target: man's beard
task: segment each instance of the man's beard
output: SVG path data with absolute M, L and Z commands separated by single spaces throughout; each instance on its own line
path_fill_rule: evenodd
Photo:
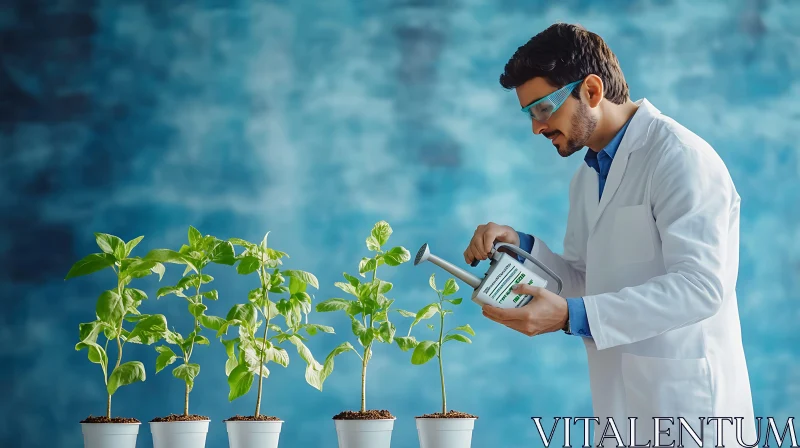
M 573 115 L 571 119 L 572 131 L 572 136 L 567 140 L 565 149 L 557 148 L 558 153 L 563 157 L 568 157 L 582 149 L 594 131 L 597 125 L 597 119 L 590 114 L 588 106 L 580 100 L 577 111 Z

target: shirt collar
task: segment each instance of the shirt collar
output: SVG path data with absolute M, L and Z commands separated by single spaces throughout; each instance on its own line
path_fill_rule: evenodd
M 608 144 L 600 152 L 604 152 L 610 159 L 613 159 L 627 128 L 631 121 L 631 119 L 629 119 Z M 585 156 L 585 162 L 591 167 L 599 171 L 599 166 L 597 159 L 599 152 L 594 151 L 589 147 Z

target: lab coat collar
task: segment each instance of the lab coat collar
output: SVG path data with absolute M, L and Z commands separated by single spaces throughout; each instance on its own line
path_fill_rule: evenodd
M 587 204 L 597 204 L 596 207 L 588 207 L 589 227 L 589 235 L 591 235 L 599 219 L 619 187 L 627 165 L 627 161 L 630 154 L 644 146 L 647 141 L 652 128 L 660 111 L 646 99 L 643 98 L 635 102 L 639 107 L 632 118 L 620 144 L 610 168 L 602 196 L 599 203 L 592 201 L 597 198 L 598 182 L 595 176 L 593 181 L 585 182 L 586 187 L 584 192 L 587 196 Z M 595 174 L 591 167 L 584 167 Z

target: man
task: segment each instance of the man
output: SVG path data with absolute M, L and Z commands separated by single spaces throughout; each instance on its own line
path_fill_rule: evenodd
M 561 295 L 555 294 L 552 279 L 546 289 L 525 285 L 515 291 L 535 296 L 529 304 L 515 310 L 483 306 L 484 316 L 530 336 L 562 330 L 583 339 L 588 357 L 594 416 L 601 419 L 594 432 L 598 444 L 611 416 L 626 444 L 656 444 L 653 417 L 672 417 L 675 423 L 661 422 L 661 429 L 672 428 L 660 441 L 667 445 L 683 431 L 683 445 L 695 446 L 690 433 L 680 427 L 678 417 L 683 417 L 708 448 L 716 443 L 717 420 L 700 420 L 725 416 L 723 443 L 736 444 L 735 418 L 742 418 L 743 442 L 751 444 L 757 442 L 749 381 L 742 343 L 735 288 L 738 270 L 740 197 L 721 158 L 705 141 L 662 113 L 646 100 L 633 101 L 615 55 L 599 36 L 575 25 L 557 24 L 546 29 L 516 51 L 499 80 L 504 89 L 515 89 L 523 112 L 530 118 L 533 132 L 549 139 L 563 158 L 589 147 L 570 184 L 568 217 L 563 254 L 555 254 L 537 237 L 494 222 L 479 226 L 464 254 L 466 263 L 486 259 L 494 243 L 505 242 L 521 247 L 553 270 L 564 281 Z M 629 417 L 636 417 L 637 441 L 628 440 Z M 550 278 L 534 264 L 523 258 L 524 264 L 545 279 Z M 603 444 L 616 447 L 615 439 L 605 439 Z

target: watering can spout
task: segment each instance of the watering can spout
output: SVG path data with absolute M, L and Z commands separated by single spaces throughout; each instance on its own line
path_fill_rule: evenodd
M 414 266 L 426 261 L 430 261 L 458 278 L 475 289 L 479 288 L 481 284 L 481 280 L 475 276 L 449 262 L 438 257 L 430 252 L 429 244 L 425 243 L 419 250 L 415 259 Z

